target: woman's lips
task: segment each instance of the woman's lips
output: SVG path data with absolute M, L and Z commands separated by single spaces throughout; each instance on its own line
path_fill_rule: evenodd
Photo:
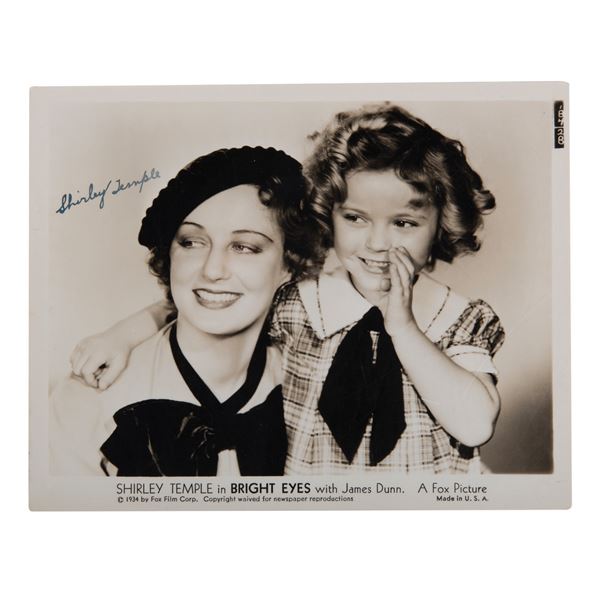
M 358 257 L 360 261 L 364 266 L 367 271 L 374 274 L 384 274 L 389 272 L 390 261 L 376 260 L 369 259 L 361 257 Z
M 200 288 L 193 290 L 195 297 L 200 305 L 206 308 L 216 310 L 226 308 L 234 304 L 242 295 L 238 293 L 226 291 L 217 291 Z

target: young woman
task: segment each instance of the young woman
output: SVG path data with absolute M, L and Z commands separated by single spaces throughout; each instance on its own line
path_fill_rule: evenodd
M 230 474 L 253 475 L 282 475 L 287 447 L 282 405 L 280 354 L 269 345 L 264 326 L 276 290 L 289 279 L 302 273 L 311 256 L 311 241 L 303 225 L 300 210 L 306 193 L 300 164 L 280 150 L 246 147 L 215 152 L 192 161 L 163 189 L 145 214 L 138 241 L 151 250 L 150 268 L 166 288 L 170 323 L 135 349 L 126 372 L 110 390 L 89 395 L 89 388 L 73 378 L 60 387 L 52 397 L 52 452 L 54 471 L 65 473 L 172 476 Z

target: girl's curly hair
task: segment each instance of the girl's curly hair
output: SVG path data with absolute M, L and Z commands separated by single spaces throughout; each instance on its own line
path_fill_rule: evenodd
M 477 251 L 481 245 L 475 233 L 482 224 L 482 216 L 495 208 L 495 197 L 483 187 L 481 178 L 468 164 L 462 144 L 445 136 L 398 106 L 388 103 L 368 105 L 352 112 L 340 112 L 323 131 L 312 136 L 316 143 L 315 151 L 305 164 L 305 173 L 309 186 L 309 208 L 320 227 L 324 245 L 331 248 L 333 241 L 332 213 L 335 205 L 345 202 L 347 195 L 346 179 L 352 172 L 369 170 L 380 171 L 391 170 L 420 193 L 428 194 L 440 211 L 438 230 L 432 248 L 430 262 L 431 267 L 437 259 L 448 262 L 460 254 Z

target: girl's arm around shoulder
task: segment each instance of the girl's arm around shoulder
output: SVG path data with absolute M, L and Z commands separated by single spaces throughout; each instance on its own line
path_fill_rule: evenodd
M 142 342 L 152 336 L 164 325 L 171 308 L 164 302 L 157 302 L 128 317 L 114 325 L 104 332 L 87 337 L 78 343 L 71 356 L 71 365 L 74 374 L 83 378 L 87 385 L 103 390 L 111 386 L 127 365 L 131 351 Z

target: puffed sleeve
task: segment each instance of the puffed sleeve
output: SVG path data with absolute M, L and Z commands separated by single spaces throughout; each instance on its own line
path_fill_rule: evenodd
M 442 338 L 441 347 L 445 354 L 462 367 L 472 372 L 478 372 L 489 373 L 497 378 L 498 373 L 492 359 L 504 342 L 505 332 L 497 315 L 489 305 L 481 299 L 469 303 L 458 319 Z

